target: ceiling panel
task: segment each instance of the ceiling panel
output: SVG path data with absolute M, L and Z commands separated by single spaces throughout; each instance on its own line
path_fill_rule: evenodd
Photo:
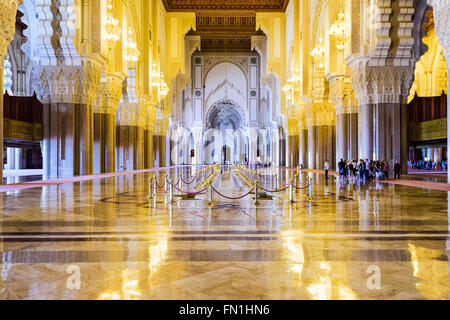
M 285 11 L 288 1 L 289 0 L 163 0 L 165 6 L 167 11 L 193 11 L 216 10 L 240 10 L 263 11 Z

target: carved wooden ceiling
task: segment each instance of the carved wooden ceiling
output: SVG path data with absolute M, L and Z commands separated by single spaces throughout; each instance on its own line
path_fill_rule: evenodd
M 163 0 L 163 2 L 167 11 L 193 11 L 216 10 L 240 10 L 263 11 L 285 11 L 288 1 L 289 0 Z
M 188 35 L 201 35 L 201 51 L 228 51 L 243 52 L 251 50 L 251 35 L 263 35 L 261 30 L 256 31 L 256 19 L 254 11 L 225 11 L 217 12 L 205 11 L 196 13 L 196 31 L 191 30 Z

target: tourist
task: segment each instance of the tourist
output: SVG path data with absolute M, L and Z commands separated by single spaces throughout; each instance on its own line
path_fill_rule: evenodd
M 344 159 L 340 159 L 340 163 L 339 161 L 338 166 L 339 175 L 340 177 L 344 176 L 346 167 L 346 163 L 342 160 Z
M 389 179 L 389 168 L 390 170 L 389 165 L 387 161 L 384 166 L 384 171 L 385 179 Z
M 398 180 L 399 178 L 400 180 L 401 165 L 397 160 L 394 166 L 394 179 L 396 179 L 398 175 Z
M 326 181 L 328 180 L 329 164 L 328 160 L 326 160 L 324 166 L 325 175 L 325 179 Z

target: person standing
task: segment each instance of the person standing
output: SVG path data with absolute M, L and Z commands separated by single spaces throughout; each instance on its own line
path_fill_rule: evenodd
M 342 158 L 338 164 L 339 176 L 342 177 L 345 175 L 346 165 L 346 164 L 343 160 Z
M 400 180 L 401 165 L 397 160 L 394 166 L 394 179 L 396 179 L 398 175 L 398 180 L 399 178 Z
M 328 160 L 326 160 L 324 164 L 325 178 L 326 182 L 328 180 L 329 164 Z

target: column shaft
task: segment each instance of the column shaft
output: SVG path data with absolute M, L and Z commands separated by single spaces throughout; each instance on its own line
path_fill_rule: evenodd
M 349 117 L 348 139 L 349 146 L 348 150 L 349 154 L 349 159 L 359 160 L 358 151 L 358 113 L 352 113 L 348 115 Z
M 15 168 L 15 163 L 16 165 L 15 158 L 15 149 L 13 148 L 8 147 L 7 150 L 7 162 L 6 169 L 10 170 L 14 170 Z
M 15 169 L 18 170 L 22 169 L 22 149 L 20 148 L 15 148 Z
M 93 170 L 94 174 L 104 173 L 104 151 L 102 143 L 103 134 L 102 119 L 102 114 L 98 113 L 94 113 L 93 117 L 94 123 L 94 136 L 93 153 L 94 151 L 93 160 Z
M 387 133 L 386 132 L 385 109 L 386 105 L 381 103 L 374 105 L 375 115 L 375 126 L 376 124 L 375 131 L 375 160 L 387 160 L 386 147 L 386 138 Z
M 115 114 L 102 114 L 103 124 L 104 141 L 105 159 L 105 165 L 104 172 L 109 173 L 115 172 L 116 152 L 116 135 Z
M 300 165 L 301 163 L 304 169 L 308 166 L 308 130 L 300 130 L 299 143 L 299 159 Z
M 349 155 L 348 154 L 348 125 L 349 115 L 347 114 L 339 114 L 337 115 L 336 116 L 336 142 L 337 156 L 337 160 L 340 161 L 340 159 L 348 159 Z
M 311 169 L 316 169 L 316 165 L 317 141 L 317 126 L 310 126 L 308 129 L 308 147 L 309 145 L 308 152 L 308 168 Z
M 360 154 L 363 159 L 369 159 L 369 160 L 373 158 L 373 104 L 362 105 L 360 114 L 361 120 L 361 129 L 360 131 L 361 133 Z
M 79 104 L 75 106 L 75 111 L 77 114 L 77 135 L 76 135 L 78 150 L 76 151 L 77 165 L 74 169 L 74 175 L 89 175 L 93 173 L 92 169 L 93 165 L 93 154 L 92 150 L 93 140 L 93 117 L 92 106 Z
M 137 169 L 144 169 L 144 127 L 140 126 L 139 125 L 136 129 L 137 134 L 136 135 L 137 150 L 136 154 L 137 158 Z
M 145 161 L 145 168 L 148 169 L 153 168 L 153 130 L 149 129 L 146 129 L 144 133 L 145 147 L 144 153 Z
M 3 133 L 3 112 L 4 114 L 3 107 L 3 73 L 4 69 L 3 64 L 4 66 L 3 60 L 4 59 L 5 58 L 1 56 L 3 59 L 2 59 L 0 59 L 0 91 L 0 142 L 0 154 L 1 162 L 2 162 L 0 166 L 0 185 L 3 184 Z
M 448 65 L 447 72 L 448 89 L 447 100 L 447 154 L 442 156 L 447 160 L 447 165 L 448 166 L 449 161 L 450 147 L 450 101 L 450 74 L 450 62 L 447 62 L 447 67 Z M 450 171 L 447 167 L 448 175 L 448 183 L 450 183 Z

